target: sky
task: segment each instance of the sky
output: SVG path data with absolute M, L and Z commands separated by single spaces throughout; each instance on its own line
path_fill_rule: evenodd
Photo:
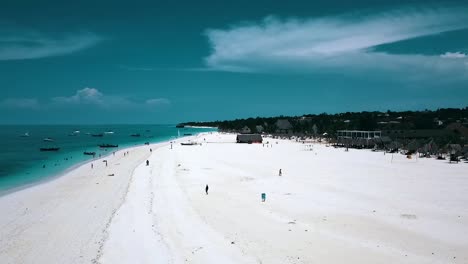
M 263 116 L 315 114 L 361 111 L 418 110 L 468 106 L 468 1 L 384 1 L 380 0 L 258 1 L 251 0 L 223 1 L 52 1 L 8 1 L 2 1 L 0 12 L 0 124 L 130 124 L 135 123 L 172 124 L 189 121 L 208 121 Z

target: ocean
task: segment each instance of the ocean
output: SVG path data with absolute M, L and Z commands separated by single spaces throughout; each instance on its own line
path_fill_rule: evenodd
M 117 149 L 101 149 L 98 144 L 113 144 L 118 145 L 118 149 L 150 143 L 155 143 L 174 139 L 185 134 L 195 134 L 217 130 L 212 128 L 177 128 L 173 125 L 1 125 L 0 130 L 0 195 L 49 179 L 62 173 L 77 164 L 93 159 L 93 156 L 84 155 L 83 152 L 96 152 L 96 159 L 101 155 L 106 155 Z M 40 148 L 59 148 L 59 151 L 40 151 Z M 43 141 L 48 137 L 53 141 Z M 92 136 L 102 134 L 102 137 Z

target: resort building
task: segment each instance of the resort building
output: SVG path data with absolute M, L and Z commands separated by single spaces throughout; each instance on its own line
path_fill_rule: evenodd
M 380 138 L 382 135 L 382 131 L 370 131 L 350 130 L 338 130 L 337 133 L 337 138 L 340 139 L 369 139 Z
M 363 147 L 371 147 L 378 143 L 382 143 L 382 131 L 372 131 L 350 130 L 337 130 L 337 144 L 345 146 L 356 147 L 360 148 Z
M 263 141 L 263 139 L 261 135 L 259 134 L 239 134 L 236 139 L 237 143 L 249 143 L 247 144 L 256 143 L 262 143 Z

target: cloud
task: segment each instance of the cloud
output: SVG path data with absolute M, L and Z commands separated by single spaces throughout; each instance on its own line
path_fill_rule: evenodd
M 88 104 L 103 105 L 104 103 L 103 98 L 103 94 L 96 89 L 94 88 L 83 88 L 85 89 L 78 90 L 75 94 L 75 95 L 67 97 L 56 97 L 52 99 L 53 101 L 58 103 L 73 104 Z
M 0 102 L 0 107 L 4 108 L 21 109 L 28 109 L 33 110 L 38 109 L 40 108 L 40 104 L 38 100 L 34 98 L 7 98 Z
M 23 31 L 18 32 L 16 31 L 0 31 L 0 61 L 35 59 L 68 54 L 92 47 L 101 41 L 103 39 L 94 33 L 86 32 L 82 32 L 70 34 L 58 35 L 59 36 L 32 31 L 25 32 Z
M 467 54 L 459 52 L 453 52 L 455 53 L 449 52 L 447 52 L 439 56 L 442 58 L 453 59 L 457 59 L 466 58 L 467 56 Z
M 154 98 L 143 100 L 137 100 L 129 98 L 125 96 L 111 95 L 106 95 L 95 88 L 86 87 L 86 88 L 76 91 L 75 95 L 69 96 L 55 97 L 51 99 L 52 103 L 56 106 L 68 106 L 72 105 L 76 106 L 80 105 L 95 106 L 104 109 L 141 109 L 145 108 L 156 109 L 159 107 L 170 105 L 170 100 L 165 98 Z
M 468 28 L 467 8 L 440 8 L 436 9 L 404 9 L 371 15 L 365 14 L 351 14 L 339 16 L 309 19 L 281 19 L 271 16 L 258 23 L 245 23 L 226 29 L 208 29 L 206 33 L 212 50 L 210 55 L 204 59 L 208 69 L 238 72 L 275 72 L 340 70 L 347 69 L 355 70 L 370 69 L 398 70 L 411 68 L 428 69 L 435 71 L 460 71 L 463 62 L 448 62 L 437 55 L 403 54 L 392 54 L 385 52 L 377 51 L 376 47 L 405 40 Z

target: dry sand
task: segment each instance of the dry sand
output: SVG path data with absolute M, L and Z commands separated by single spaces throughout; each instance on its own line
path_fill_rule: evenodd
M 147 146 L 132 149 L 128 158 L 118 153 L 111 159 L 107 169 L 101 163 L 92 170 L 87 164 L 56 180 L 8 195 L 0 198 L 0 263 L 292 263 L 468 263 L 468 163 L 455 164 L 431 159 L 407 159 L 403 156 L 365 150 L 345 150 L 314 144 L 312 152 L 301 144 L 291 141 L 267 139 L 273 146 L 235 144 L 235 135 L 214 134 L 198 136 L 201 146 L 162 145 L 150 154 Z M 261 202 L 261 193 L 266 193 L 266 202 Z M 205 184 L 210 186 L 209 195 L 205 194 Z M 143 163 L 148 157 L 150 166 Z M 280 168 L 283 172 L 282 176 L 277 176 Z M 114 178 L 105 175 L 115 173 Z

